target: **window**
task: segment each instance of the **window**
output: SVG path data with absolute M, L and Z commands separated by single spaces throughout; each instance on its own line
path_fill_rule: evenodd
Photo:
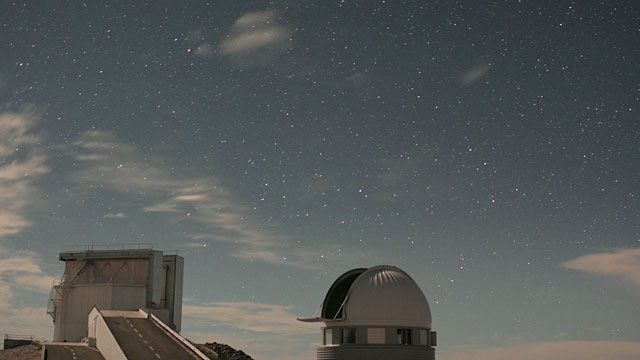
M 411 336 L 411 329 L 397 329 L 397 336 L 398 344 L 409 345 L 412 343 Z
M 386 343 L 386 339 L 385 328 L 368 328 L 367 331 L 367 343 L 370 344 L 384 344 Z
M 329 345 L 333 344 L 332 329 L 330 328 L 325 328 L 323 334 L 323 344 L 325 345 Z
M 342 343 L 356 343 L 356 337 L 355 328 L 343 328 L 342 331 Z

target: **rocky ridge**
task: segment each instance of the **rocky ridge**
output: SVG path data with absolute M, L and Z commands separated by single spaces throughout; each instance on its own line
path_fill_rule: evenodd
M 41 360 L 41 347 L 37 344 L 31 344 L 27 345 L 5 350 L 0 350 L 0 360 Z
M 223 360 L 253 360 L 253 358 L 242 351 L 241 350 L 237 350 L 232 347 L 228 345 L 214 342 L 210 343 L 200 344 L 194 344 L 199 350 L 212 359 Z M 215 354 L 219 354 L 216 359 Z

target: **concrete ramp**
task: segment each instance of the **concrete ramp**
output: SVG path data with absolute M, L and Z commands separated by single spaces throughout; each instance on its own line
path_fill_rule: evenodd
M 106 360 L 97 349 L 87 346 L 87 344 L 57 343 L 45 343 L 43 349 L 43 359 L 48 360 Z
M 106 360 L 124 360 L 128 359 L 151 360 L 165 359 L 180 360 L 205 360 L 209 359 L 181 336 L 154 316 L 148 314 L 141 310 L 137 311 L 101 311 L 94 309 L 89 316 L 89 331 L 90 337 L 95 333 L 96 345 Z M 93 332 L 91 326 L 95 327 Z

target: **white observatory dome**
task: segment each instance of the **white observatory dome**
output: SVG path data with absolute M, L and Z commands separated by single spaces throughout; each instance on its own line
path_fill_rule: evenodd
M 432 317 L 426 297 L 412 278 L 404 271 L 394 266 L 382 265 L 366 269 L 355 269 L 347 272 L 338 278 L 329 289 L 322 306 L 322 320 L 328 325 L 336 320 L 342 326 L 399 326 L 408 327 L 431 328 Z

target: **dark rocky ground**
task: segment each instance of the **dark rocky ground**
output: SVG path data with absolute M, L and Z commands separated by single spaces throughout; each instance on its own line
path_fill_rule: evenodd
M 241 350 L 237 350 L 228 345 L 212 342 L 213 343 L 199 344 L 194 344 L 196 347 L 211 359 L 226 360 L 253 360 L 253 358 L 242 351 Z M 219 357 L 215 358 L 215 353 L 217 353 Z
M 41 347 L 37 344 L 31 344 L 29 345 L 21 346 L 16 348 L 4 350 L 0 350 L 0 360 L 41 360 Z

